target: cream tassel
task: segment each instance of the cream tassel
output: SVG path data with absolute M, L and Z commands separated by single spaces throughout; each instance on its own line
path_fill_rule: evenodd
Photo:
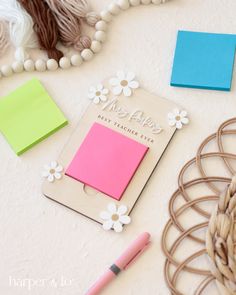
M 91 26 L 95 26 L 95 25 L 98 21 L 100 18 L 100 16 L 96 13 L 90 10 L 89 4 L 88 4 L 86 0 L 60 0 L 68 10 L 70 10 L 72 14 L 74 14 L 77 18 L 81 18 L 86 20 L 87 23 Z
M 91 45 L 91 39 L 87 36 L 82 36 L 81 33 L 81 26 L 82 26 L 80 18 L 77 18 L 64 4 L 61 0 L 45 0 L 48 5 L 51 9 L 56 19 L 59 30 L 60 39 L 64 46 L 71 46 L 73 45 L 76 50 L 81 51 L 85 48 L 89 48 Z
M 0 0 L 0 19 L 7 21 L 9 24 L 9 29 L 10 39 L 16 49 L 15 54 L 15 60 L 24 62 L 29 56 L 25 49 L 30 48 L 34 48 L 38 46 L 36 37 L 33 30 L 33 21 L 31 17 L 21 6 L 16 0 Z
M 1 57 L 4 53 L 9 44 L 9 41 L 7 37 L 7 30 L 5 22 L 0 22 L 0 55 Z

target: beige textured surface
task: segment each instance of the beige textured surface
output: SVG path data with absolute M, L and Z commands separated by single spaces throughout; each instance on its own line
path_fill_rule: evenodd
M 161 231 L 168 217 L 168 200 L 175 187 L 179 170 L 186 161 L 194 155 L 199 144 L 207 135 L 215 131 L 221 122 L 235 115 L 236 104 L 235 97 L 235 76 L 231 93 L 222 92 L 175 88 L 169 86 L 170 76 L 177 29 L 183 29 L 229 33 L 235 33 L 236 23 L 235 13 L 236 9 L 236 2 L 232 0 L 174 0 L 160 7 L 141 7 L 133 8 L 119 15 L 110 26 L 107 42 L 102 52 L 93 60 L 80 68 L 62 72 L 35 74 L 44 84 L 70 121 L 70 125 L 19 158 L 15 156 L 4 139 L 0 136 L 0 251 L 1 255 L 0 272 L 0 293 L 6 295 L 28 295 L 27 287 L 13 286 L 22 283 L 22 279 L 32 279 L 38 286 L 32 286 L 31 294 L 38 295 L 83 294 L 87 288 L 137 234 L 143 231 L 149 231 L 153 238 L 153 246 L 127 272 L 122 275 L 105 291 L 104 295 L 117 294 L 163 295 L 168 294 L 163 277 L 163 267 L 164 257 L 161 252 L 160 245 Z M 40 174 L 43 165 L 58 156 L 62 146 L 67 140 L 77 124 L 82 113 L 88 104 L 86 96 L 88 87 L 111 75 L 119 68 L 133 70 L 144 88 L 160 96 L 169 98 L 187 109 L 192 123 L 176 135 L 133 213 L 133 223 L 120 235 L 110 232 L 104 232 L 98 225 L 75 213 L 43 197 L 41 193 L 41 182 Z M 0 95 L 4 95 L 30 78 L 33 74 L 21 74 L 0 81 Z M 93 5 L 99 10 L 106 6 L 107 0 L 96 0 Z M 10 54 L 0 60 L 1 65 L 12 59 Z M 192 294 L 192 281 L 188 280 L 188 294 Z M 62 279 L 73 280 L 67 282 L 70 286 L 63 286 Z M 207 294 L 211 295 L 216 294 L 216 290 L 212 288 Z

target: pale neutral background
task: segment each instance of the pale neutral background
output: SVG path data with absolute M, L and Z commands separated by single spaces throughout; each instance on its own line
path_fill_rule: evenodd
M 168 201 L 177 184 L 177 175 L 183 164 L 194 155 L 199 144 L 207 135 L 215 131 L 221 122 L 235 115 L 236 105 L 236 75 L 231 92 L 224 92 L 175 88 L 169 86 L 173 56 L 178 29 L 227 33 L 236 33 L 236 2 L 232 0 L 174 0 L 161 6 L 144 6 L 130 9 L 116 17 L 110 26 L 107 42 L 102 51 L 95 59 L 79 68 L 51 73 L 34 74 L 39 78 L 68 118 L 70 124 L 20 157 L 16 156 L 2 136 L 0 138 L 0 293 L 6 295 L 41 294 L 48 295 L 53 294 L 82 295 L 99 274 L 107 267 L 133 238 L 143 231 L 149 231 L 152 236 L 152 247 L 127 272 L 122 274 L 103 294 L 148 295 L 159 295 L 170 294 L 164 282 L 163 271 L 164 257 L 161 251 L 160 241 L 162 230 L 168 218 Z M 169 147 L 132 214 L 132 225 L 128 226 L 122 234 L 104 231 L 95 223 L 64 207 L 45 198 L 41 193 L 42 180 L 40 175 L 43 165 L 56 158 L 75 127 L 89 102 L 86 96 L 88 87 L 115 73 L 118 69 L 125 69 L 134 71 L 143 87 L 151 92 L 176 102 L 188 111 L 192 122 L 189 126 L 177 134 Z M 0 81 L 0 96 L 5 95 L 29 79 L 33 74 L 21 74 Z M 110 1 L 107 0 L 93 0 L 96 11 L 102 10 Z M 39 284 L 28 291 L 25 279 L 30 279 Z M 12 60 L 12 53 L 0 59 L 1 65 Z M 184 281 L 188 291 L 186 294 L 192 294 L 192 285 Z M 208 294 L 216 294 L 216 289 L 210 288 Z M 67 286 L 62 284 L 66 278 Z

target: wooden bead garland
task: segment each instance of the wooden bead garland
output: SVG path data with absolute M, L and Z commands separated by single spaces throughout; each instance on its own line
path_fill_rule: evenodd
M 46 71 L 47 67 L 46 66 L 46 62 L 43 60 L 40 59 L 35 62 L 35 67 L 38 72 L 42 72 Z
M 95 26 L 95 29 L 98 31 L 106 31 L 107 29 L 107 23 L 103 20 L 99 21 L 98 21 Z
M 137 6 L 141 4 L 141 2 L 140 4 L 141 0 L 130 0 L 131 7 L 132 6 Z
M 67 57 L 62 57 L 59 62 L 59 64 L 62 69 L 66 69 L 70 68 L 71 64 L 71 62 L 69 58 Z
M 106 38 L 106 33 L 103 31 L 97 31 L 94 36 L 95 40 L 102 42 L 105 42 Z
M 130 3 L 129 0 L 119 0 L 118 3 L 118 4 L 122 10 L 126 10 L 130 7 Z
M 81 56 L 81 55 L 76 54 L 72 56 L 71 59 L 71 64 L 74 66 L 78 66 L 82 64 L 83 60 Z
M 54 71 L 58 68 L 58 64 L 56 60 L 52 59 L 49 59 L 47 62 L 47 69 L 50 71 Z
M 24 68 L 24 67 L 23 63 L 19 61 L 15 61 L 14 63 L 13 61 L 12 68 L 14 72 L 15 73 L 19 73 L 23 72 Z
M 102 11 L 100 14 L 101 19 L 96 22 L 95 27 L 96 31 L 94 35 L 93 41 L 91 43 L 90 48 L 86 48 L 79 54 L 75 54 L 70 57 L 62 57 L 58 63 L 55 59 L 51 59 L 45 60 L 39 59 L 35 61 L 28 59 L 23 63 L 18 61 L 14 61 L 11 65 L 3 65 L 0 69 L 0 77 L 8 77 L 15 73 L 20 73 L 24 71 L 28 72 L 32 72 L 35 70 L 39 72 L 50 71 L 56 71 L 59 67 L 62 69 L 67 69 L 72 66 L 77 67 L 81 65 L 84 61 L 88 61 L 92 59 L 96 53 L 100 52 L 102 48 L 102 43 L 104 43 L 106 39 L 106 32 L 108 27 L 108 23 L 112 21 L 113 17 L 117 15 L 121 12 L 126 10 L 132 7 L 140 5 L 159 4 L 163 4 L 169 0 L 117 0 L 116 2 L 109 4 L 108 8 Z
M 13 72 L 11 67 L 8 65 L 3 65 L 1 69 L 1 72 L 3 76 L 7 77 L 11 76 Z
M 33 60 L 29 59 L 25 61 L 24 64 L 24 68 L 26 72 L 33 72 L 35 69 L 35 65 Z
M 119 6 L 115 3 L 111 3 L 108 7 L 108 10 L 112 15 L 116 15 L 120 13 L 120 11 L 121 11 Z
M 107 10 L 108 11 L 103 11 L 100 13 L 102 20 L 107 21 L 105 22 L 110 22 L 112 19 L 112 14 Z
M 94 53 L 97 53 L 101 51 L 102 47 L 102 46 L 101 42 L 94 40 L 93 42 L 92 40 L 91 49 Z
M 151 2 L 151 0 L 141 0 L 141 3 L 145 5 L 149 5 Z
M 91 49 L 84 49 L 81 53 L 82 58 L 86 61 L 88 61 L 92 59 L 94 54 Z

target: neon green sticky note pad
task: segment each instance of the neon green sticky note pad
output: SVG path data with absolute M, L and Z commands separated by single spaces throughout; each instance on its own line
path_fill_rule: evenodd
M 32 147 L 69 123 L 63 114 L 41 84 L 37 79 L 32 79 L 8 95 L 0 99 L 0 130 L 7 140 L 17 155 L 20 155 Z

